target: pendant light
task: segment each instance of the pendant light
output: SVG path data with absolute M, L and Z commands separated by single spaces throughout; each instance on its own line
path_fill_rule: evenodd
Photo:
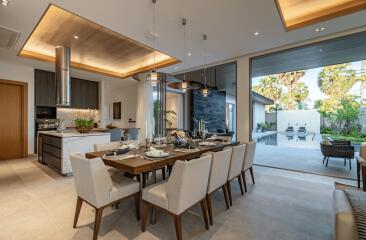
M 204 76 L 204 86 L 201 91 L 201 92 L 203 96 L 204 97 L 208 97 L 209 93 L 209 90 L 207 86 L 207 80 L 206 71 L 207 67 L 206 62 L 207 61 L 206 56 L 207 55 L 206 51 L 206 47 L 204 47 L 204 55 L 205 59 Z M 206 41 L 207 41 L 207 35 L 205 34 L 203 34 L 203 40 Z
M 156 29 L 156 6 L 157 0 L 152 0 L 153 5 L 154 3 L 153 16 L 153 26 L 152 33 L 154 41 L 153 46 L 154 46 L 154 50 L 153 55 L 154 53 L 154 60 L 153 69 L 147 76 L 147 80 L 154 88 L 158 84 L 160 80 L 159 75 L 156 71 L 156 36 L 157 38 Z
M 184 42 L 184 67 L 186 70 L 186 58 L 187 54 L 186 49 L 186 27 L 187 21 L 184 17 L 182 20 L 182 24 L 184 29 L 184 38 L 183 36 Z M 181 90 L 184 92 L 186 92 L 189 87 L 189 84 L 186 79 L 186 73 L 184 70 L 183 76 L 183 80 L 181 84 Z

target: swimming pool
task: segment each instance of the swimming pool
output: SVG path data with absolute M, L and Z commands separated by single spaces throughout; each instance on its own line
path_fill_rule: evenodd
M 256 141 L 260 144 L 279 146 L 282 146 L 298 148 L 304 148 L 319 149 L 320 147 L 320 141 L 322 140 L 322 136 L 320 134 L 312 133 L 308 133 L 305 135 L 299 135 L 296 133 L 287 134 L 285 133 L 273 133 L 273 134 L 256 138 Z

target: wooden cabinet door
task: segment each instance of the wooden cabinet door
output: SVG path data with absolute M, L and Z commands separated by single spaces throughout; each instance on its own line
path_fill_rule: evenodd
M 35 98 L 36 106 L 44 106 L 55 107 L 56 105 L 56 86 L 55 73 L 36 69 L 35 72 Z
M 74 78 L 72 78 L 71 92 L 73 93 L 71 94 L 72 100 L 72 108 L 89 109 L 98 109 L 99 105 L 99 83 L 97 82 L 85 80 Z

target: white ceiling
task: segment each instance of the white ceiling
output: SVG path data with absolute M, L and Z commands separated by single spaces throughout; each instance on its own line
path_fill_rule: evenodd
M 342 31 L 363 26 L 366 22 L 366 11 L 356 13 L 290 32 L 285 31 L 273 0 L 184 0 L 157 0 L 157 31 L 158 37 L 155 48 L 179 59 L 184 60 L 183 47 L 183 29 L 180 24 L 183 17 L 187 18 L 187 48 L 193 55 L 186 58 L 186 66 L 184 63 L 163 69 L 168 72 L 180 71 L 186 69 L 247 54 L 261 51 L 288 44 L 323 36 Z M 147 36 L 152 29 L 152 5 L 151 0 L 108 0 L 104 1 L 96 0 L 55 0 L 50 2 L 143 43 L 154 47 L 153 40 Z M 53 69 L 53 65 L 17 58 L 17 53 L 49 4 L 49 1 L 41 0 L 9 0 L 10 4 L 6 7 L 0 5 L 0 25 L 22 32 L 21 38 L 15 49 L 8 50 L 0 49 L 0 60 L 5 60 L 49 70 Z M 112 80 L 112 78 L 76 70 L 72 72 L 79 77 L 102 80 Z M 325 27 L 324 31 L 316 32 L 315 28 L 320 26 Z M 204 42 L 201 37 L 203 33 L 207 34 L 208 40 Z M 259 32 L 259 36 L 254 36 L 254 32 Z M 207 55 L 203 54 L 206 47 Z

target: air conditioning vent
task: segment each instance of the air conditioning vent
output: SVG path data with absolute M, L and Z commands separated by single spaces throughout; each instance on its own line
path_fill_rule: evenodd
M 10 29 L 3 26 L 0 26 L 0 47 L 3 48 L 9 49 L 14 47 L 18 41 L 20 37 L 21 33 Z

